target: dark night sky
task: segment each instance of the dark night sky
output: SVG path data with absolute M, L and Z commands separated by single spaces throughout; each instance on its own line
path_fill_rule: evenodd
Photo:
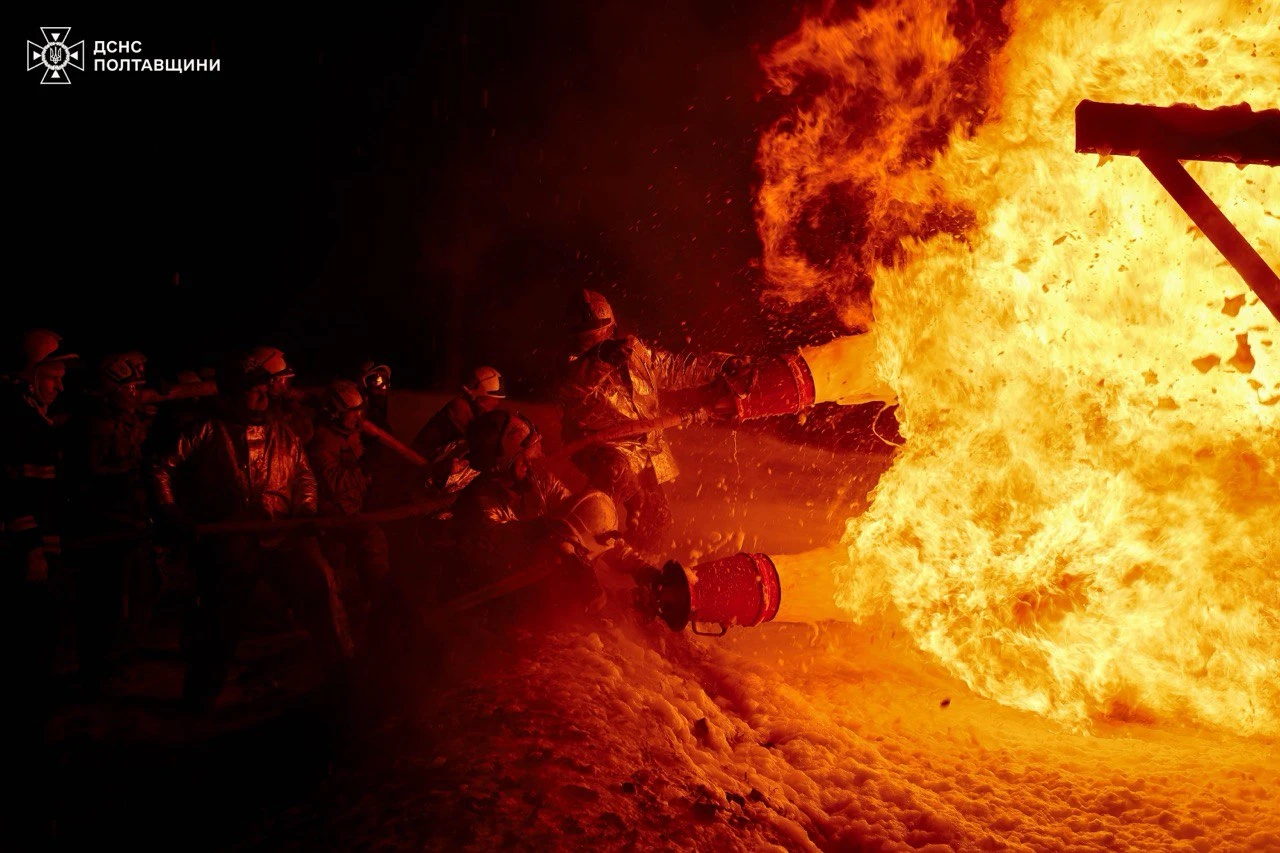
M 261 342 L 278 344 L 315 380 L 366 354 L 391 362 L 402 385 L 446 382 L 469 360 L 493 362 L 527 392 L 546 382 L 566 293 L 583 285 L 608 291 L 635 329 L 668 344 L 763 350 L 782 340 L 757 301 L 759 248 L 752 211 L 757 136 L 783 109 L 765 90 L 756 53 L 796 27 L 801 9 L 767 0 L 661 3 L 470 3 L 376 24 L 355 22 L 105 25 L 73 21 L 72 40 L 141 39 L 145 56 L 220 57 L 223 71 L 210 75 L 80 73 L 69 87 L 39 86 L 36 71 L 19 81 L 18 118 L 12 122 L 21 210 L 6 334 L 30 324 L 54 327 L 82 352 L 142 346 L 161 370 L 208 363 L 221 348 Z M 20 37 L 40 40 L 34 23 Z

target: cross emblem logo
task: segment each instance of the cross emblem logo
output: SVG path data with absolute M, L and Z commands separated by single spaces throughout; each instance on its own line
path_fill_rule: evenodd
M 40 27 L 45 40 L 44 46 L 27 40 L 28 58 L 28 71 L 42 66 L 45 70 L 40 84 L 70 84 L 68 69 L 84 70 L 83 61 L 84 41 L 73 44 L 67 44 L 70 27 Z

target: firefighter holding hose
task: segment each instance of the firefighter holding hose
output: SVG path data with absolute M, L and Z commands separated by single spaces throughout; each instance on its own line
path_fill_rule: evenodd
M 536 603 L 527 612 L 562 611 L 564 604 L 595 606 L 601 602 L 601 588 L 591 568 L 596 558 L 613 549 L 620 535 L 618 518 L 611 499 L 594 489 L 577 496 L 543 463 L 541 436 L 533 423 L 521 415 L 497 409 L 479 416 L 468 431 L 472 462 L 482 473 L 459 495 L 454 518 L 459 554 L 470 571 L 454 585 L 466 593 L 450 602 L 449 608 L 459 612 L 529 586 L 541 591 L 543 596 L 524 594 L 517 600 Z
M 60 335 L 40 328 L 22 336 L 11 374 L 0 389 L 0 428 L 5 436 L 0 448 L 3 459 L 3 515 L 0 531 L 0 564 L 3 568 L 5 637 L 2 648 L 9 673 L 16 673 L 13 694 L 22 697 L 23 724 L 36 726 L 42 723 L 49 698 L 56 632 L 49 569 L 50 556 L 59 553 L 59 531 L 66 497 L 61 472 L 62 440 L 50 408 L 61 394 L 67 366 L 78 358 L 62 349 Z M 29 731 L 20 732 L 19 740 L 30 735 Z
M 108 355 L 99 362 L 96 389 L 68 425 L 66 464 L 70 506 L 67 527 L 71 537 L 102 537 L 108 541 L 98 547 L 77 549 L 68 555 L 77 579 L 77 640 L 81 689 L 90 697 L 102 691 L 114 673 L 116 653 L 126 608 L 134 618 L 145 611 L 149 600 L 150 564 L 140 539 L 126 534 L 141 534 L 147 523 L 148 511 L 143 475 L 144 447 L 153 419 L 139 393 L 146 380 L 146 357 L 137 351 Z
M 468 432 L 472 424 L 478 417 L 499 407 L 507 397 L 504 377 L 495 369 L 487 365 L 471 369 L 464 378 L 460 395 L 451 400 L 428 420 L 413 441 L 412 448 L 426 458 L 431 465 L 429 476 L 433 487 L 445 492 L 457 492 L 466 486 L 475 476 L 478 469 L 469 462 Z
M 522 415 L 504 410 L 495 410 L 478 416 L 468 430 L 471 462 L 480 473 L 478 477 L 464 489 L 455 505 L 455 521 L 461 546 L 472 562 L 489 564 L 503 570 L 519 565 L 527 556 L 525 548 L 531 540 L 530 531 L 540 532 L 542 521 L 551 515 L 571 494 L 566 485 L 542 463 L 541 436 L 534 424 Z
M 307 454 L 318 483 L 320 514 L 327 516 L 351 516 L 362 512 L 371 480 L 364 466 L 365 448 L 361 434 L 368 402 L 363 390 L 352 380 L 336 379 L 324 392 L 314 435 L 307 448 Z M 365 522 L 337 527 L 324 533 L 322 542 L 326 556 L 342 578 L 348 609 L 354 613 L 366 611 L 378 586 L 389 573 L 388 539 L 377 524 Z
M 151 471 L 151 483 L 158 506 L 158 532 L 173 541 L 190 540 L 194 523 L 236 520 L 276 520 L 317 514 L 317 483 L 298 437 L 283 420 L 273 416 L 270 388 L 285 367 L 276 350 L 261 348 L 248 352 L 219 374 L 220 412 L 190 428 L 159 454 Z M 188 628 L 188 665 L 183 688 L 184 701 L 195 710 L 213 706 L 226 680 L 254 587 L 263 579 L 280 589 L 330 663 L 337 664 L 353 653 L 345 613 L 333 572 L 313 534 L 263 533 L 211 537 L 189 552 L 197 583 L 197 599 Z
M 721 379 L 750 376 L 749 365 L 742 359 L 723 353 L 700 355 L 674 353 L 648 344 L 633 336 L 619 334 L 614 311 L 604 295 L 585 289 L 572 300 L 566 317 L 571 349 L 569 365 L 558 392 L 564 440 L 586 444 L 572 457 L 592 486 L 608 494 L 625 510 L 629 542 L 641 550 L 656 551 L 673 520 L 663 486 L 677 478 L 678 469 L 661 427 L 615 439 L 592 441 L 592 437 L 625 432 L 627 426 L 659 421 L 666 413 L 689 414 L 709 409 L 723 398 Z M 673 392 L 680 399 L 672 406 Z

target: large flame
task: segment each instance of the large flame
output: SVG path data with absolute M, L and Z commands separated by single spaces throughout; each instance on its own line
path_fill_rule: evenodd
M 836 569 L 837 602 L 856 616 L 892 608 L 917 640 L 977 692 L 1080 726 L 1097 717 L 1194 720 L 1247 733 L 1280 733 L 1280 325 L 1138 160 L 1074 154 L 1073 109 L 1081 99 L 1132 103 L 1277 106 L 1280 85 L 1280 1 L 1198 0 L 1186 3 L 1024 2 L 1005 10 L 1009 38 L 989 21 L 963 26 L 928 0 L 892 0 L 847 20 L 811 20 L 770 54 L 767 69 L 796 105 L 762 140 L 759 218 L 772 285 L 790 299 L 833 293 L 851 326 L 871 319 L 851 280 L 869 272 L 882 375 L 897 392 L 905 444 L 865 514 L 847 523 L 848 560 Z M 1280 169 L 1189 163 L 1188 168 L 1274 268 L 1280 258 Z M 870 243 L 815 257 L 800 232 L 822 227 L 817 212 L 853 198 Z M 991 62 L 966 61 L 983 49 Z

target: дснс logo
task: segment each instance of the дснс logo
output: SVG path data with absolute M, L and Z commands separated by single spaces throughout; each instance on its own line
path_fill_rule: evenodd
M 68 69 L 84 70 L 83 63 L 84 41 L 71 45 L 66 43 L 70 31 L 70 27 L 41 27 L 46 44 L 40 45 L 28 40 L 28 71 L 41 66 L 46 69 L 40 84 L 70 84 Z

